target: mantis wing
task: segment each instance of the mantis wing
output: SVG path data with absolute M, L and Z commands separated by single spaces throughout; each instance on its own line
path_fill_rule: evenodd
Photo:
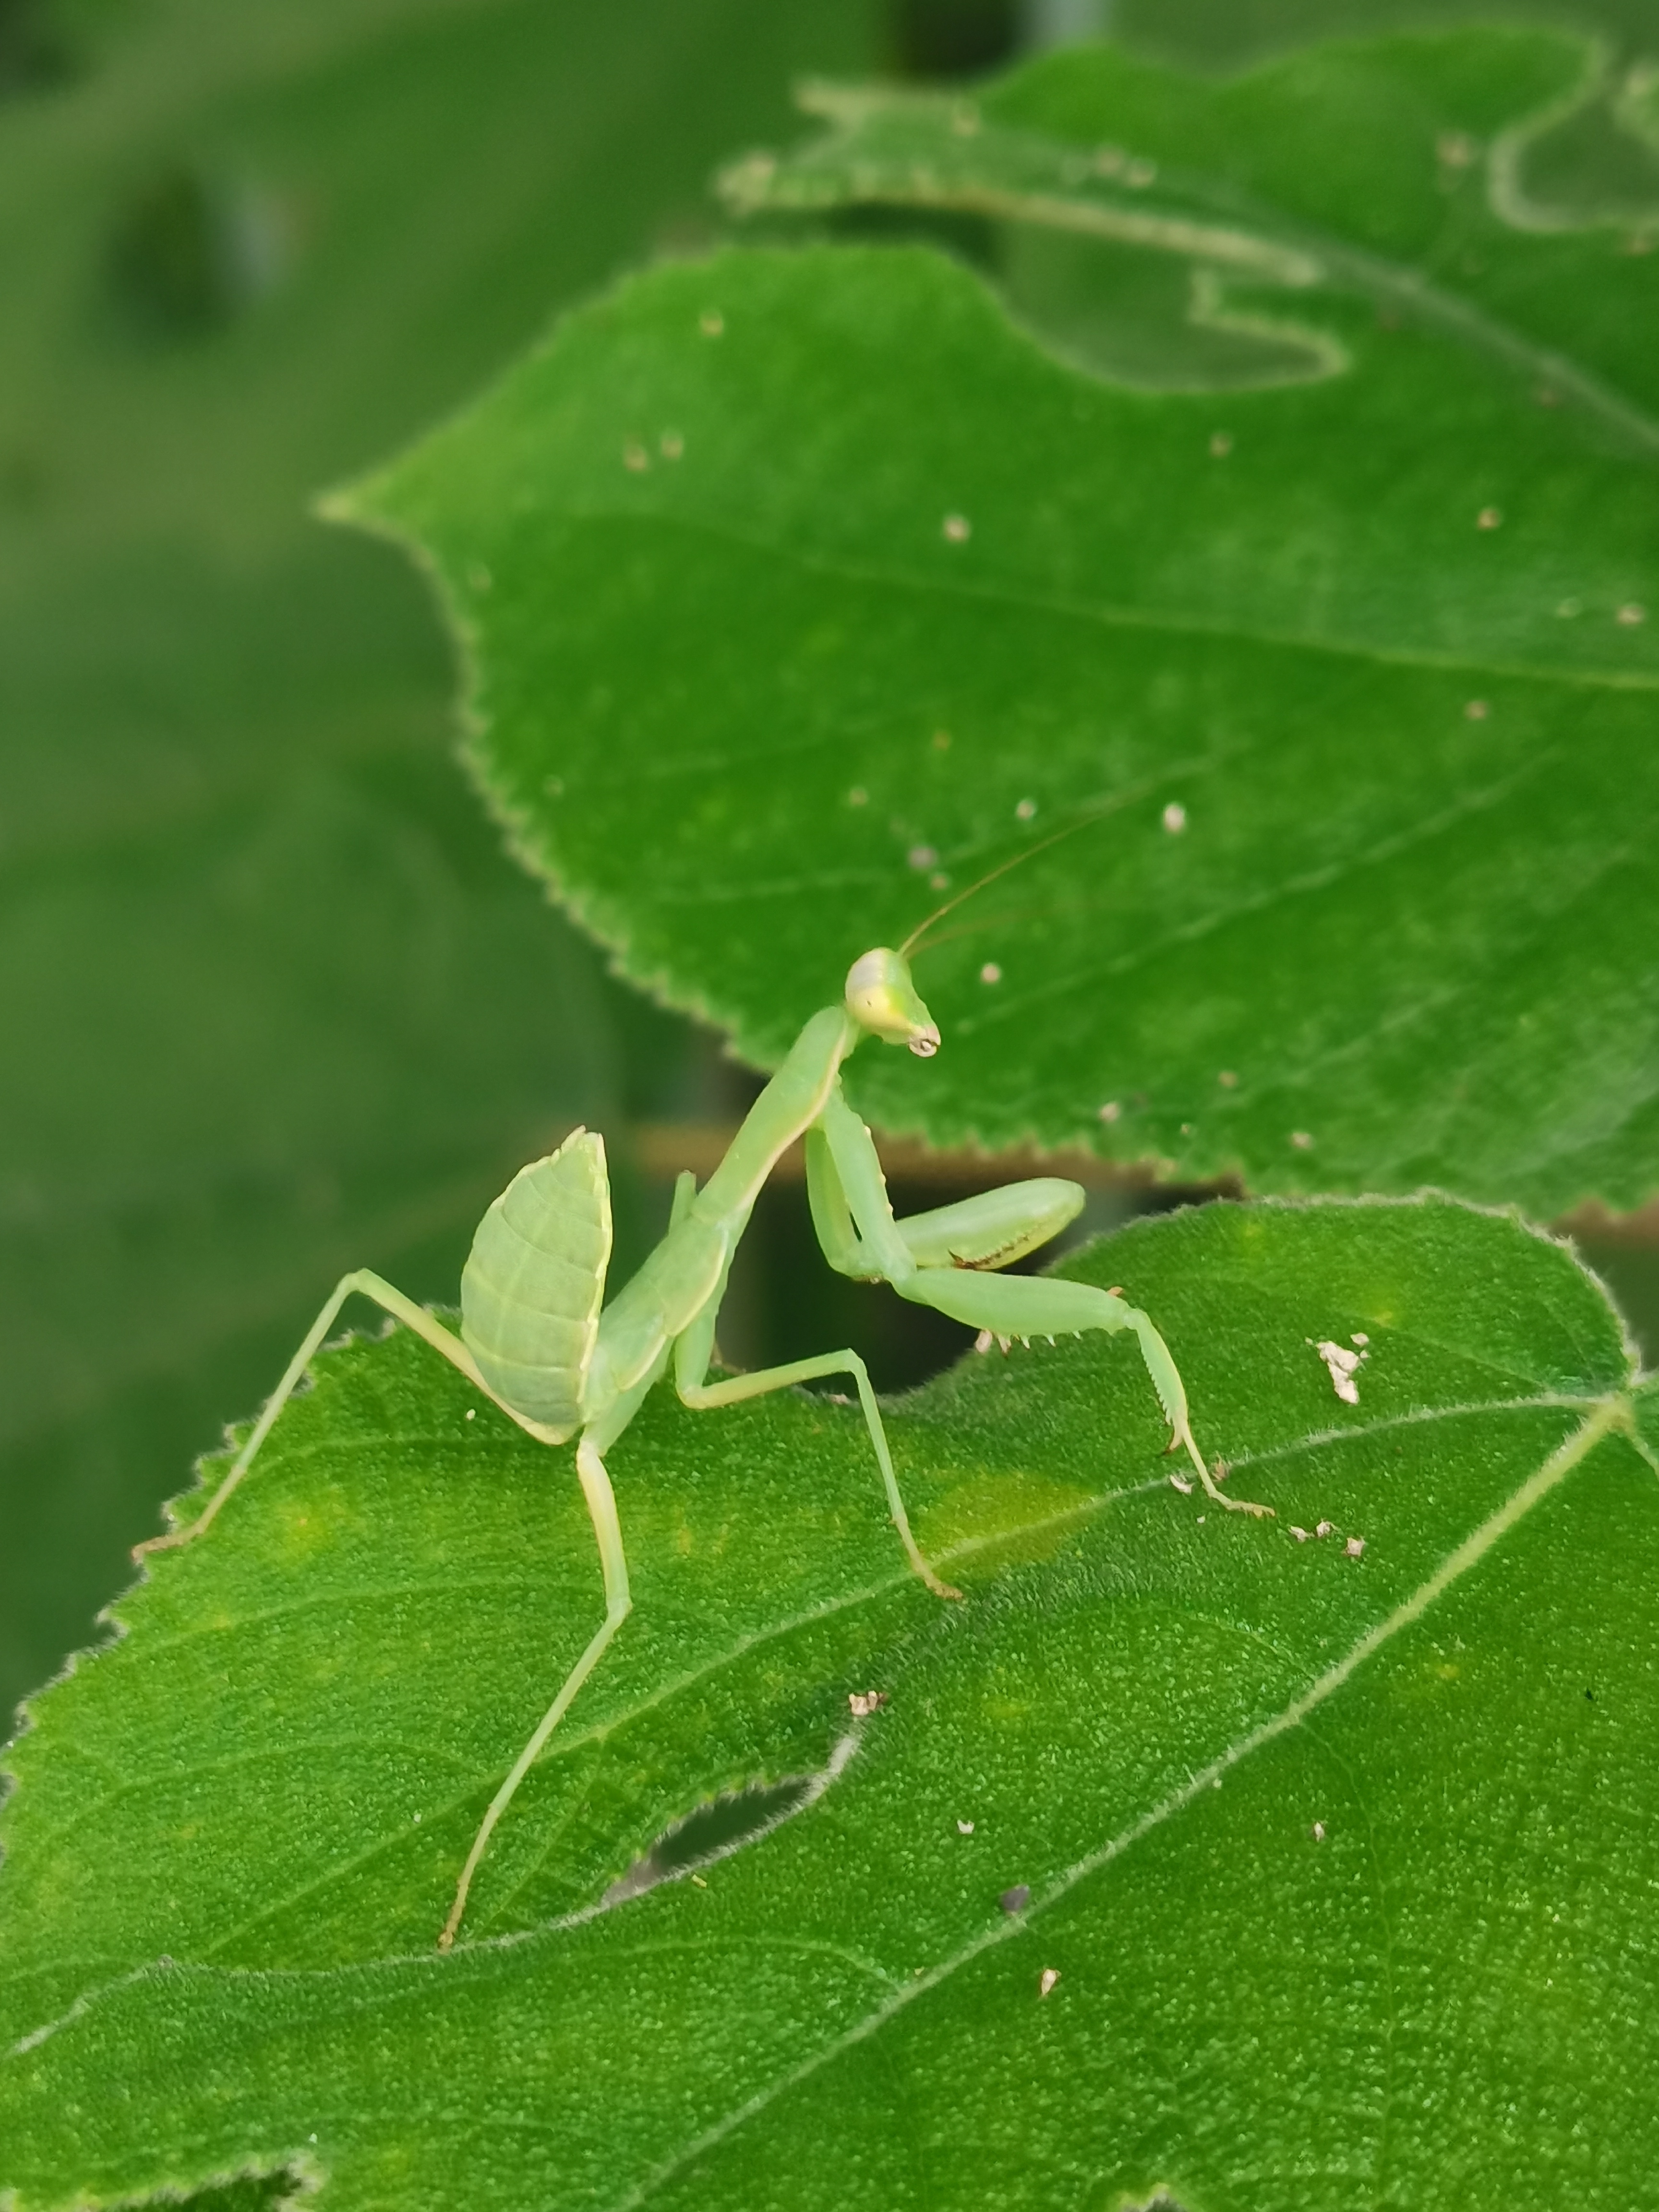
M 612 1240 L 611 1214 L 603 1139 L 579 1127 L 550 1155 L 524 1168 L 489 1207 L 480 1223 L 461 1280 L 462 1336 L 487 1386 L 508 1409 L 548 1429 L 571 1432 L 581 1423 L 583 1384 L 592 1359 Z

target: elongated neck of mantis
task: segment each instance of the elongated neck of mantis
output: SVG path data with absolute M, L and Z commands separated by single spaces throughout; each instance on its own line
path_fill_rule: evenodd
M 746 1115 L 726 1154 L 696 1199 L 696 1211 L 705 1219 L 746 1211 L 783 1152 L 817 1119 L 837 1079 L 841 1064 L 864 1033 L 842 1005 L 823 1008 L 807 1022 L 785 1060 Z

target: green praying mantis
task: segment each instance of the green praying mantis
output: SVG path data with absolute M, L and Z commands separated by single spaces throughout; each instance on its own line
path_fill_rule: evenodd
M 1270 1509 L 1223 1494 L 1194 1440 L 1182 1376 L 1152 1321 L 1116 1293 L 1073 1281 L 997 1272 L 1051 1240 L 1081 1209 L 1085 1194 L 1074 1182 L 1030 1179 L 902 1220 L 892 1214 L 873 1138 L 842 1096 L 841 1065 L 869 1035 L 931 1058 L 941 1038 L 913 982 L 908 955 L 935 915 L 896 950 L 874 948 L 853 963 L 842 1002 L 813 1013 L 702 1188 L 689 1171 L 678 1178 L 667 1234 L 608 1305 L 602 1305 L 612 1233 L 603 1139 L 582 1128 L 519 1173 L 483 1215 L 462 1275 L 460 1333 L 366 1269 L 345 1274 L 321 1310 L 225 1478 L 192 1522 L 136 1547 L 135 1558 L 202 1537 L 234 1492 L 349 1296 L 363 1295 L 418 1334 L 529 1435 L 551 1446 L 577 1437 L 575 1467 L 599 1545 L 605 1615 L 490 1802 L 466 1856 L 437 1946 L 453 1945 L 476 1870 L 509 1802 L 631 1610 L 627 1559 L 605 1455 L 672 1361 L 674 1388 L 688 1408 L 714 1409 L 833 1374 L 854 1379 L 896 1533 L 913 1570 L 940 1599 L 961 1596 L 936 1574 L 915 1543 L 866 1364 L 851 1349 L 710 1380 L 716 1323 L 732 1259 L 758 1194 L 787 1147 L 804 1138 L 811 1215 L 828 1264 L 853 1279 L 887 1281 L 899 1295 L 1003 1340 L 1085 1332 L 1133 1333 L 1172 1432 L 1169 1449 L 1185 1449 L 1209 1498 L 1231 1509 L 1261 1514 Z

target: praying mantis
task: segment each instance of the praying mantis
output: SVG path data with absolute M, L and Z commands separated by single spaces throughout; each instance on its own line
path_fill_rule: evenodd
M 346 1273 L 322 1308 L 223 1480 L 192 1522 L 136 1547 L 135 1558 L 198 1540 L 228 1504 L 349 1296 L 363 1295 L 418 1334 L 532 1437 L 555 1447 L 576 1437 L 575 1468 L 598 1542 L 605 1617 L 491 1800 L 464 1863 L 437 1948 L 448 1952 L 461 1925 L 473 1877 L 509 1802 L 630 1612 L 629 1573 L 605 1455 L 672 1362 L 674 1388 L 688 1408 L 714 1409 L 832 1374 L 854 1379 L 893 1522 L 912 1570 L 942 1600 L 962 1595 L 934 1572 L 914 1538 L 866 1364 L 848 1348 L 711 1381 L 716 1322 L 732 1259 L 758 1194 L 787 1147 L 804 1138 L 811 1214 L 826 1261 L 849 1278 L 885 1281 L 901 1296 L 1000 1338 L 1131 1331 L 1172 1431 L 1169 1450 L 1185 1449 L 1207 1495 L 1221 1506 L 1260 1515 L 1271 1510 L 1223 1493 L 1197 1448 L 1180 1372 L 1152 1320 L 1115 1292 L 1073 1281 L 997 1273 L 1051 1240 L 1084 1205 L 1079 1184 L 1049 1177 L 1022 1182 L 902 1220 L 892 1214 L 873 1138 L 842 1095 L 841 1066 L 867 1036 L 932 1058 L 941 1036 L 913 982 L 908 957 L 921 929 L 898 949 L 874 948 L 852 963 L 842 1001 L 813 1013 L 701 1189 L 689 1171 L 678 1179 L 668 1232 L 608 1305 L 602 1305 L 612 1235 L 604 1139 L 579 1127 L 550 1155 L 524 1168 L 484 1213 L 462 1275 L 459 1334 L 370 1270 Z

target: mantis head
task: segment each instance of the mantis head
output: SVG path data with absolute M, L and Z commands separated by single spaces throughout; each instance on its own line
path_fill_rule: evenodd
M 855 1022 L 890 1043 L 906 1044 L 920 1057 L 931 1057 L 939 1050 L 940 1033 L 915 990 L 905 955 L 884 947 L 868 951 L 854 963 L 847 978 L 845 1001 L 847 1011 Z

